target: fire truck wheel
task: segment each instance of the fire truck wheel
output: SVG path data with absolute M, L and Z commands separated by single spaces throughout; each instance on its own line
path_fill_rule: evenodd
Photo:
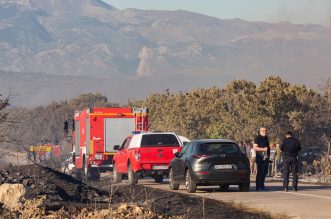
M 137 173 L 135 173 L 132 169 L 132 168 L 130 163 L 128 166 L 128 181 L 130 185 L 136 185 L 138 182 L 138 178 Z
M 116 166 L 114 163 L 113 170 L 113 182 L 116 183 L 120 183 L 122 179 L 122 174 L 120 174 L 117 170 Z
M 85 158 L 85 157 L 84 155 L 83 162 L 83 173 L 85 177 L 88 177 L 88 168 Z
M 163 175 L 156 175 L 154 178 L 155 183 L 162 183 L 163 181 Z

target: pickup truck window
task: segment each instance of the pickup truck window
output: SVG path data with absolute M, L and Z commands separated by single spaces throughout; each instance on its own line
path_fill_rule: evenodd
M 126 139 L 125 139 L 123 143 L 121 145 L 119 149 L 119 150 L 123 150 L 128 138 Z
M 132 138 L 130 137 L 128 138 L 127 139 L 125 143 L 124 149 L 125 147 L 125 149 L 129 147 L 130 143 Z
M 141 147 L 164 147 L 171 146 L 169 147 L 176 146 L 180 146 L 180 145 L 176 136 L 172 134 L 147 134 L 142 136 Z

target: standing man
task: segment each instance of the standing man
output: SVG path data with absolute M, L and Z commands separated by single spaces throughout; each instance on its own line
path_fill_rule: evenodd
M 289 132 L 286 132 L 286 137 L 283 141 L 280 147 L 281 150 L 283 155 L 284 169 L 284 174 L 283 185 L 284 191 L 288 191 L 289 178 L 290 170 L 292 170 L 293 182 L 292 181 L 293 189 L 294 191 L 298 191 L 298 186 L 297 188 L 298 182 L 298 174 L 297 176 L 298 170 L 298 154 L 301 149 L 301 144 L 299 140 L 293 137 L 293 135 L 291 131 L 287 131 Z
M 269 189 L 266 189 L 264 184 L 266 175 L 267 175 L 268 169 L 270 152 L 269 143 L 269 139 L 267 135 L 267 130 L 265 127 L 261 127 L 259 131 L 259 135 L 254 139 L 254 143 L 253 147 L 256 152 L 256 162 L 257 166 L 256 183 L 256 191 L 269 191 Z

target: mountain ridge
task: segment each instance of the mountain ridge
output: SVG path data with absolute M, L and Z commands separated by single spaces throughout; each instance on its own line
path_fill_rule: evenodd
M 329 29 L 319 25 L 308 24 L 298 25 L 287 22 L 274 23 L 260 22 L 250 22 L 240 19 L 221 19 L 183 10 L 173 11 L 152 11 L 133 9 L 119 10 L 99 0 L 51 0 L 47 1 L 29 0 L 0 0 L 0 69 L 4 72 L 16 72 L 27 75 L 31 72 L 40 72 L 46 75 L 70 76 L 94 79 L 98 81 L 106 80 L 109 84 L 104 86 L 116 87 L 137 86 L 136 93 L 120 90 L 121 95 L 109 94 L 110 98 L 123 101 L 134 96 L 145 96 L 149 93 L 169 88 L 168 83 L 177 85 L 170 88 L 177 90 L 205 86 L 222 86 L 230 79 L 248 79 L 256 82 L 271 74 L 278 75 L 294 83 L 303 83 L 316 89 L 320 80 L 330 77 L 331 40 Z M 43 101 L 33 101 L 33 94 L 30 98 L 33 105 L 47 103 L 49 99 L 56 100 L 66 97 L 49 94 Z M 67 93 L 72 92 L 78 95 L 89 85 L 89 81 L 84 79 L 81 87 L 71 92 L 67 87 Z M 161 84 L 155 91 L 147 82 Z M 59 83 L 59 89 L 64 89 L 63 83 L 54 78 L 53 84 Z M 18 87 L 16 91 L 24 96 L 25 90 Z M 7 85 L 0 74 L 0 86 Z M 108 88 L 99 87 L 102 91 L 109 92 Z M 152 89 L 139 89 L 148 85 Z M 22 81 L 12 82 L 23 85 Z M 23 80 L 28 81 L 29 76 Z M 164 85 L 162 80 L 167 80 Z M 0 92 L 5 93 L 3 88 Z

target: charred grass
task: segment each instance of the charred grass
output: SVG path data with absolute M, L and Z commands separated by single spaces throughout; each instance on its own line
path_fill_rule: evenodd
M 12 167 L 1 170 L 0 175 L 1 183 L 22 183 L 26 189 L 26 193 L 20 210 L 15 212 L 11 212 L 5 209 L 0 205 L 0 217 L 5 218 L 190 218 L 209 218 L 207 219 L 226 218 L 289 218 L 285 215 L 272 215 L 265 212 L 250 209 L 242 205 L 229 202 L 222 202 L 207 198 L 184 194 L 158 189 L 138 185 L 132 186 L 124 184 L 111 185 L 111 179 L 107 178 L 97 181 L 90 181 L 83 183 L 67 175 L 49 168 L 36 165 Z

